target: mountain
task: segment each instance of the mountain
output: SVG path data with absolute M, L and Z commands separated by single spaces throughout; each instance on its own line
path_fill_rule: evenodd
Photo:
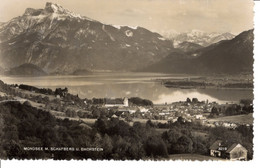
M 0 75 L 4 73 L 4 70 L 1 66 L 0 69 Z
M 78 69 L 124 71 L 128 71 L 137 69 L 141 67 L 150 65 L 160 60 L 169 54 L 173 49 L 171 41 L 165 39 L 157 33 L 152 32 L 144 28 L 140 27 L 119 26 L 107 25 L 83 16 L 73 13 L 59 5 L 51 3 L 46 3 L 45 9 L 36 9 L 28 8 L 22 16 L 16 17 L 0 26 L 0 66 L 7 68 L 18 66 L 25 63 L 31 63 L 40 67 L 45 71 L 49 73 L 61 73 L 70 74 Z
M 26 63 L 27 64 L 23 64 L 17 67 L 15 67 L 11 69 L 4 74 L 8 75 L 12 75 L 27 76 L 43 76 L 48 74 L 42 70 L 42 69 L 35 65 Z
M 217 35 L 218 34 L 213 34 L 212 38 L 211 38 L 209 43 L 211 44 L 219 42 L 223 40 L 229 40 L 234 38 L 235 36 L 233 34 L 226 32 L 228 33 L 224 33 Z
M 231 40 L 227 40 L 216 43 L 204 48 L 202 48 L 190 53 L 176 52 L 171 53 L 167 57 L 156 63 L 141 70 L 144 71 L 156 72 L 175 73 L 201 74 L 234 74 L 246 72 L 249 73 L 253 73 L 253 61 L 254 63 L 253 54 L 253 41 L 254 39 L 253 30 L 249 30 L 243 32 Z
M 179 49 L 185 52 L 191 52 L 202 48 L 204 47 L 198 44 L 185 41 L 186 42 L 183 42 L 178 45 L 178 49 Z
M 253 61 L 254 63 L 253 54 L 253 45 L 254 37 L 253 30 L 251 30 L 243 32 L 231 40 L 227 40 L 219 43 L 207 51 L 202 52 L 197 58 L 195 64 L 202 64 L 202 66 L 206 68 L 209 72 L 220 73 L 230 73 L 249 72 L 253 73 Z
M 171 29 L 172 30 L 165 30 L 160 32 L 161 35 L 167 39 L 171 40 L 175 39 L 173 38 L 175 37 L 180 34 L 180 33 L 175 30 Z
M 194 58 L 188 55 L 184 52 L 180 51 L 174 51 L 166 57 L 158 62 L 147 67 L 143 68 L 137 71 L 144 72 L 154 72 L 171 73 L 193 73 L 193 66 L 192 62 Z
M 192 31 L 184 33 L 178 33 L 180 34 L 172 33 L 174 34 L 166 33 L 164 34 L 166 39 L 173 41 L 173 43 L 174 47 L 179 48 L 179 44 L 183 43 L 184 42 L 189 42 L 197 44 L 205 47 L 223 40 L 229 40 L 234 38 L 235 36 L 230 33 L 218 33 L 214 32 L 212 33 L 208 33 L 198 30 L 192 30 Z

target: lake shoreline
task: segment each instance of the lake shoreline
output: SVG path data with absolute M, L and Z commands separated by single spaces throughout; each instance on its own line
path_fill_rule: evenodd
M 67 87 L 72 94 L 77 95 L 82 98 L 97 98 L 101 97 L 110 98 L 137 97 L 152 100 L 156 104 L 160 104 L 169 103 L 177 101 L 185 101 L 188 97 L 192 98 L 196 97 L 200 100 L 205 100 L 220 102 L 233 102 L 238 101 L 243 98 L 253 98 L 253 89 L 249 88 L 218 88 L 214 87 L 200 88 L 179 88 L 165 87 L 160 81 L 168 81 L 169 79 L 182 80 L 186 79 L 188 77 L 179 75 L 173 76 L 168 74 L 152 73 L 98 73 L 94 73 L 90 75 L 80 76 L 55 76 L 33 77 L 12 77 L 0 76 L 1 80 L 8 84 L 24 84 L 41 88 L 47 88 L 54 89 Z M 194 76 L 195 79 L 202 80 L 202 77 Z

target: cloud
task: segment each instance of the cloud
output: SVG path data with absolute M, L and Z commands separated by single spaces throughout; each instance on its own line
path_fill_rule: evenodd
M 138 9 L 128 9 L 130 8 L 124 10 L 124 12 L 123 10 L 121 14 L 123 15 L 135 17 L 136 16 L 144 15 L 142 14 L 146 13 L 142 10 Z

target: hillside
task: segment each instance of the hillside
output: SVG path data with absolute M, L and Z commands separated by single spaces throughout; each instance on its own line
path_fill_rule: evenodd
M 201 74 L 227 74 L 248 73 L 252 73 L 253 67 L 253 38 L 254 40 L 253 30 L 249 30 L 244 32 L 243 32 L 231 40 L 227 40 L 216 43 L 204 48 L 199 49 L 193 52 L 189 53 L 174 52 L 170 54 L 159 62 L 145 68 L 141 71 L 159 72 L 172 73 L 178 73 Z
M 27 64 L 23 64 L 17 67 L 12 68 L 8 71 L 4 73 L 7 75 L 11 75 L 26 76 L 43 76 L 48 74 L 42 70 L 42 69 L 35 65 L 26 63 Z
M 219 122 L 230 122 L 240 124 L 248 124 L 252 125 L 254 120 L 253 113 L 248 113 L 250 114 L 237 115 L 231 116 L 227 116 L 221 117 L 210 119 L 209 120 L 210 123 Z
M 45 9 L 36 9 L 28 8 L 22 16 L 16 17 L 0 26 L 0 63 L 3 68 L 8 68 L 20 65 L 26 63 L 31 63 L 40 67 L 48 73 L 71 73 L 78 69 L 103 70 L 110 70 L 127 71 L 137 69 L 144 66 L 150 65 L 158 61 L 168 55 L 173 49 L 171 41 L 165 39 L 157 33 L 152 32 L 144 28 L 140 27 L 118 26 L 108 25 L 74 13 L 56 4 L 50 3 L 46 3 Z
M 192 73 L 194 69 L 193 68 L 192 61 L 195 59 L 185 54 L 187 53 L 182 52 L 178 51 L 180 52 L 173 52 L 170 54 L 165 58 L 158 62 L 154 64 L 139 70 L 139 71 L 144 72 L 155 72 L 172 73 Z
M 195 43 L 184 41 L 186 42 L 183 42 L 179 44 L 178 44 L 177 48 L 185 52 L 192 52 L 202 48 L 204 47 L 200 45 Z
M 254 37 L 253 30 L 248 30 L 250 31 L 245 31 L 240 34 L 233 39 L 231 40 L 224 41 L 213 47 L 209 50 L 205 52 L 201 53 L 201 55 L 195 60 L 195 64 L 199 65 L 200 64 L 202 65 L 201 66 L 206 68 L 209 72 L 214 73 L 231 73 L 248 72 L 252 73 L 253 71 L 253 61 L 254 63 L 253 54 L 253 43 Z

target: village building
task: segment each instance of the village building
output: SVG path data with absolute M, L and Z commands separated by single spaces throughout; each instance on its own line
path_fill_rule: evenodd
M 226 152 L 226 157 L 231 160 L 247 160 L 247 152 L 246 148 L 245 148 L 240 144 L 232 144 L 232 145 Z
M 136 107 L 119 107 L 117 111 L 122 112 L 128 112 L 129 114 L 133 114 L 139 109 Z
M 118 116 L 114 114 L 110 117 L 113 118 L 118 118 Z
M 210 147 L 210 156 L 217 157 L 219 157 L 231 160 L 247 160 L 247 149 L 240 144 L 238 143 L 234 143 L 230 146 L 226 145 L 222 140 L 216 140 Z
M 138 107 L 138 109 L 139 109 L 141 113 L 145 113 L 149 111 L 150 110 L 144 107 Z

